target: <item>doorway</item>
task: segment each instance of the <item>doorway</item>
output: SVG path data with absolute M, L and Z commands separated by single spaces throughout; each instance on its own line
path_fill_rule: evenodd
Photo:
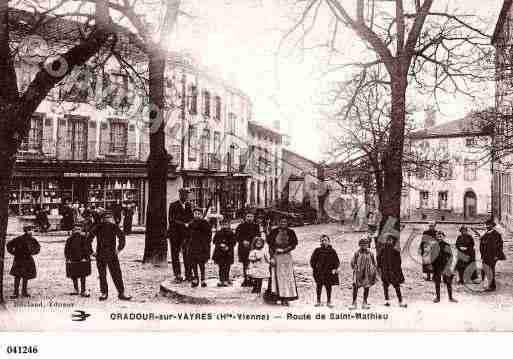
M 74 202 L 83 203 L 83 204 L 87 204 L 89 199 L 88 196 L 88 185 L 87 180 L 82 179 L 78 179 L 74 181 L 73 188 L 73 198 Z
M 464 218 L 471 218 L 476 216 L 477 212 L 477 197 L 474 191 L 473 190 L 469 190 L 465 192 L 464 197 Z

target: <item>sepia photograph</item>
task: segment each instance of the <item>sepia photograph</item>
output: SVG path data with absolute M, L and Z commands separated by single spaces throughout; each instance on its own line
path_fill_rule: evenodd
M 513 0 L 0 0 L 0 291 L 0 332 L 193 332 L 197 333 L 242 332 L 512 332 L 513 320 Z M 0 354 L 38 356 L 38 346 L 5 343 Z

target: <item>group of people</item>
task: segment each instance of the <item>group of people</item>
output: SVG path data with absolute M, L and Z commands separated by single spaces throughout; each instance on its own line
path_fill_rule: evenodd
M 64 251 L 65 266 L 66 276 L 72 280 L 74 289 L 70 294 L 85 297 L 91 296 L 86 288 L 86 279 L 91 273 L 91 257 L 95 256 L 99 278 L 101 295 L 98 299 L 102 301 L 108 299 L 108 287 L 106 273 L 107 267 L 116 287 L 119 300 L 128 300 L 132 298 L 125 294 L 124 285 L 118 255 L 125 247 L 125 235 L 116 222 L 112 213 L 105 211 L 97 222 L 86 229 L 77 223 L 73 225 L 71 234 L 66 241 Z M 10 273 L 14 278 L 14 289 L 11 299 L 17 299 L 20 294 L 20 282 L 22 285 L 21 296 L 30 297 L 28 290 L 28 281 L 37 277 L 37 271 L 33 256 L 38 254 L 41 247 L 33 233 L 33 226 L 24 226 L 24 234 L 13 239 L 7 243 L 7 250 L 14 258 Z M 93 251 L 92 244 L 94 238 L 96 238 L 96 251 Z
M 427 230 L 423 232 L 419 249 L 423 262 L 422 269 L 426 275 L 425 280 L 434 282 L 436 295 L 434 302 L 440 302 L 440 285 L 442 281 L 446 284 L 449 300 L 455 302 L 452 291 L 452 282 L 456 271 L 458 275 L 458 284 L 464 284 L 468 282 L 475 282 L 478 278 L 478 272 L 474 239 L 465 226 L 460 226 L 460 234 L 456 240 L 455 246 L 457 253 L 454 257 L 450 244 L 445 241 L 445 233 L 436 229 L 436 222 L 430 222 Z M 482 264 L 481 275 L 481 280 L 487 279 L 486 292 L 492 292 L 496 290 L 495 268 L 498 261 L 506 259 L 503 250 L 503 242 L 501 234 L 497 231 L 495 222 L 491 219 L 486 221 L 486 231 L 482 236 L 476 231 L 479 236 L 479 246 Z
M 261 294 L 264 279 L 270 279 L 268 287 L 264 293 L 266 301 L 279 302 L 283 305 L 288 305 L 289 301 L 298 299 L 296 284 L 291 253 L 297 245 L 297 238 L 295 232 L 289 228 L 287 218 L 282 218 L 277 229 L 269 230 L 264 221 L 255 220 L 254 214 L 250 212 L 245 215 L 244 221 L 237 226 L 235 233 L 231 228 L 231 223 L 229 219 L 223 219 L 221 223 L 221 229 L 214 234 L 213 241 L 214 248 L 211 259 L 218 265 L 219 280 L 217 286 L 224 287 L 231 285 L 230 274 L 230 269 L 235 260 L 235 248 L 237 248 L 238 261 L 242 264 L 243 278 L 242 287 L 253 287 L 253 292 Z M 190 281 L 192 287 L 206 287 L 205 274 L 205 265 L 211 257 L 211 226 L 204 218 L 203 210 L 197 208 L 193 209 L 188 200 L 188 190 L 180 189 L 178 200 L 169 205 L 169 235 L 171 250 L 172 266 L 176 282 Z M 180 253 L 183 257 L 185 277 L 182 276 Z
M 65 231 L 71 231 L 75 225 L 79 225 L 87 230 L 95 224 L 101 223 L 102 214 L 106 211 L 102 207 L 98 207 L 93 204 L 83 204 L 76 202 L 72 203 L 67 199 L 59 210 L 60 215 L 62 216 L 60 223 L 60 228 Z M 119 199 L 111 206 L 110 210 L 113 216 L 115 222 L 123 231 L 126 235 L 131 234 L 132 230 L 135 207 L 135 203 L 131 202 L 127 202 L 123 204 Z M 35 224 L 37 229 L 41 232 L 47 232 L 51 226 L 48 217 L 48 210 L 38 206 L 35 210 Z

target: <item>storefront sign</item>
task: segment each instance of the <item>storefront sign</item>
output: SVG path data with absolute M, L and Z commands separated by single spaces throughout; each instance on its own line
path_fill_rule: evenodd
M 103 177 L 103 174 L 101 173 L 92 172 L 90 173 L 84 172 L 86 173 L 78 173 L 73 172 L 69 173 L 64 173 L 64 177 L 71 178 L 78 178 L 76 177 L 85 178 L 99 178 Z

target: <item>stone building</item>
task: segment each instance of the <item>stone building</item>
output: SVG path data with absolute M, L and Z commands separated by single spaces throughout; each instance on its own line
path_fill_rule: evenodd
M 319 200 L 320 168 L 319 164 L 292 151 L 284 148 L 282 152 L 282 166 L 281 183 L 283 184 L 282 193 L 282 200 L 292 204 L 308 204 L 319 212 Z
M 279 132 L 252 121 L 248 122 L 248 149 L 246 159 L 245 172 L 251 174 L 247 186 L 248 193 L 247 202 L 249 206 L 258 208 L 276 206 L 280 198 L 282 181 L 281 177 L 282 165 L 282 136 Z
M 513 64 L 511 49 L 513 45 L 513 0 L 504 0 L 492 38 L 492 43 L 495 48 L 496 89 L 495 93 L 496 121 L 494 143 L 493 166 L 493 216 L 508 229 L 513 229 L 513 172 L 511 168 L 513 161 L 513 155 L 511 149 L 511 140 L 513 136 L 513 78 L 512 74 Z
M 406 147 L 407 155 L 405 164 L 406 168 L 403 178 L 402 216 L 406 218 L 454 219 L 459 218 L 470 219 L 479 217 L 488 216 L 491 209 L 491 159 L 489 153 L 491 142 L 488 120 L 485 113 L 472 113 L 460 119 L 433 125 L 432 114 L 428 114 L 431 126 L 412 132 L 408 137 Z

